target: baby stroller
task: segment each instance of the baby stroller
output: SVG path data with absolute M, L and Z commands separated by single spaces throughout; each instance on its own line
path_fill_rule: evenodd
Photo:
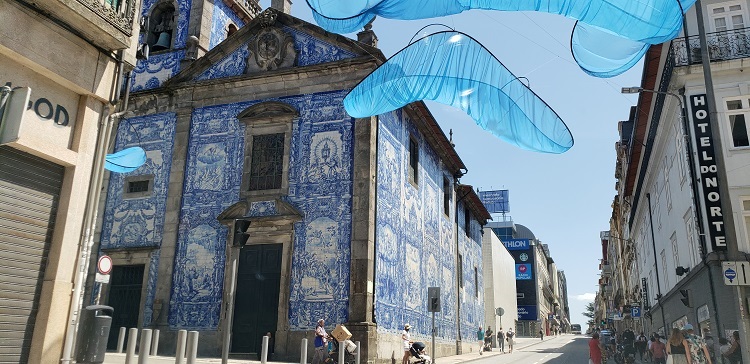
M 411 356 L 410 360 L 410 364 L 431 364 L 431 359 L 425 352 L 425 344 L 421 342 L 414 342 L 410 347 L 410 352 Z
M 328 353 L 328 357 L 324 361 L 325 364 L 338 364 L 339 356 L 339 349 L 340 345 L 336 339 L 329 341 Z M 345 349 L 344 356 L 344 364 L 355 364 L 355 358 L 354 354 L 357 347 L 351 340 L 346 340 L 342 343 Z
M 485 337 L 484 342 L 483 351 L 492 351 L 492 338 L 490 337 Z

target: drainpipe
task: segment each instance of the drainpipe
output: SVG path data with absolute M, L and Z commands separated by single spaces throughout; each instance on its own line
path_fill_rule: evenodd
M 92 248 L 94 243 L 93 239 L 96 226 L 101 187 L 103 180 L 105 159 L 112 136 L 113 125 L 117 119 L 125 114 L 129 97 L 129 84 L 132 73 L 128 72 L 126 84 L 126 91 L 120 112 L 110 113 L 117 103 L 117 99 L 112 100 L 103 110 L 99 123 L 100 132 L 97 138 L 97 142 L 84 215 L 82 236 L 79 245 L 77 268 L 74 280 L 74 287 L 68 316 L 69 320 L 63 348 L 62 363 L 67 364 L 73 362 L 71 357 L 75 341 L 80 309 Z M 120 51 L 119 69 L 115 83 L 117 89 L 119 90 L 123 70 L 122 57 L 122 51 Z M 118 90 L 115 95 L 120 95 Z
M 658 268 L 657 252 L 655 242 L 655 237 L 653 225 L 653 219 L 651 207 L 651 202 L 650 193 L 647 193 L 646 195 L 648 202 L 648 207 L 650 226 L 651 228 L 652 244 L 654 256 L 654 263 L 656 275 L 657 297 L 657 302 L 659 303 L 662 313 L 662 317 L 664 333 L 665 337 L 669 335 L 669 329 L 666 323 L 666 319 L 665 314 L 664 305 L 662 301 L 662 295 L 660 287 L 659 269 Z

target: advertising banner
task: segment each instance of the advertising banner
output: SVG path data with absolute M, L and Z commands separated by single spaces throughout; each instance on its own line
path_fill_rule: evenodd
M 509 239 L 504 241 L 503 242 L 508 251 L 516 250 L 528 250 L 530 246 L 530 244 L 529 239 Z
M 533 305 L 532 306 L 528 305 L 518 305 L 518 320 L 538 320 L 537 306 Z
M 508 190 L 496 190 L 492 191 L 480 191 L 478 195 L 480 199 L 490 213 L 503 213 L 510 212 L 509 205 L 509 195 Z
M 531 264 L 516 264 L 516 270 L 515 268 L 516 274 L 516 280 L 531 280 L 532 278 L 532 269 Z

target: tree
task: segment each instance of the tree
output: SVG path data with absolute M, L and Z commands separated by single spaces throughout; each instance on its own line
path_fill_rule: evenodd
M 594 304 L 593 302 L 589 302 L 586 307 L 584 312 L 583 315 L 589 319 L 587 323 L 590 326 L 594 326 L 596 325 L 595 318 L 595 309 Z

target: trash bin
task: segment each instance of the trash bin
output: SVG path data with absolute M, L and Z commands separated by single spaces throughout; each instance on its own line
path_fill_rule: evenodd
M 112 307 L 103 305 L 90 305 L 81 310 L 78 330 L 75 361 L 80 364 L 96 364 L 103 363 L 105 355 L 114 310 Z

